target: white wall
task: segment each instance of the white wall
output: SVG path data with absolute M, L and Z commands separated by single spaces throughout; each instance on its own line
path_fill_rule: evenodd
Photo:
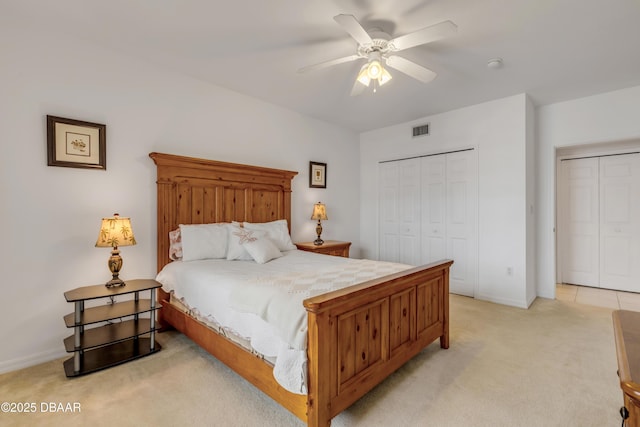
M 324 239 L 353 240 L 352 253 L 358 255 L 359 174 L 357 134 L 239 94 L 156 68 L 151 64 L 75 40 L 23 29 L 20 23 L 1 22 L 0 29 L 0 100 L 0 221 L 4 226 L 1 256 L 3 282 L 0 321 L 0 373 L 64 355 L 63 338 L 71 334 L 61 319 L 74 308 L 63 297 L 64 290 L 105 282 L 110 276 L 107 266 L 108 249 L 94 248 L 101 218 L 117 212 L 131 218 L 138 245 L 122 248 L 124 279 L 155 277 L 156 213 L 155 166 L 147 153 L 156 151 L 299 171 L 293 182 L 293 241 L 308 241 L 315 238 L 315 223 L 309 219 L 314 201 L 326 202 L 330 220 L 324 224 Z M 46 166 L 46 114 L 107 124 L 107 171 Z M 308 161 L 328 162 L 327 189 L 308 189 Z
M 526 104 L 526 204 L 525 208 L 526 224 L 526 269 L 527 273 L 526 284 L 526 296 L 527 304 L 530 305 L 535 299 L 537 295 L 537 274 L 536 251 L 536 218 L 535 214 L 536 198 L 536 134 L 536 122 L 535 107 L 529 97 Z
M 539 296 L 551 298 L 555 296 L 556 266 L 555 218 L 556 214 L 555 194 L 556 184 L 556 149 L 563 147 L 609 143 L 614 144 L 640 138 L 640 86 L 550 105 L 538 108 L 537 183 L 537 227 L 538 292 Z
M 535 275 L 526 269 L 533 264 L 533 249 L 527 250 L 527 229 L 532 227 L 532 217 L 527 216 L 527 193 L 532 200 L 534 192 L 527 187 L 526 177 L 534 174 L 525 161 L 527 144 L 532 145 L 531 121 L 527 121 L 527 112 L 531 107 L 526 95 L 522 94 L 461 109 L 361 134 L 360 141 L 361 220 L 360 233 L 363 256 L 376 259 L 378 255 L 378 161 L 473 147 L 478 149 L 479 195 L 479 274 L 476 298 L 527 308 L 531 301 L 527 289 L 535 285 L 526 282 L 534 280 Z M 431 134 L 425 137 L 411 138 L 411 127 L 428 122 L 431 126 Z M 506 273 L 509 267 L 514 273 L 510 276 Z

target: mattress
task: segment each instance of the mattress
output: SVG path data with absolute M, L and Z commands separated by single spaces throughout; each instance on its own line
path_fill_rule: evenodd
M 306 312 L 301 302 L 306 298 L 407 269 L 409 265 L 322 255 L 304 251 L 293 250 L 283 252 L 283 256 L 264 264 L 249 261 L 212 259 L 185 262 L 175 261 L 165 266 L 155 279 L 192 315 L 208 323 L 221 333 L 235 337 L 234 341 L 242 343 L 274 364 L 274 377 L 279 384 L 292 393 L 307 394 L 306 338 L 307 334 Z

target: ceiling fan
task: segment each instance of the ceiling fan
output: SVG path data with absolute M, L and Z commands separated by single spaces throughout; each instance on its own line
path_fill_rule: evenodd
M 437 76 L 435 72 L 395 54 L 397 52 L 447 37 L 457 31 L 457 27 L 452 21 L 445 21 L 393 39 L 381 29 L 375 28 L 367 32 L 353 15 L 341 14 L 333 18 L 339 24 L 355 39 L 358 44 L 356 53 L 352 55 L 301 68 L 297 71 L 301 73 L 316 70 L 366 57 L 367 61 L 360 70 L 350 96 L 358 95 L 373 82 L 373 90 L 392 79 L 391 74 L 384 68 L 384 64 L 424 83 L 428 83 Z

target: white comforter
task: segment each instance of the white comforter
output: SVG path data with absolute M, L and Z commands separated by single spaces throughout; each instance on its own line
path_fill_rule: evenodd
M 284 256 L 262 265 L 251 261 L 207 260 L 169 263 L 155 278 L 162 284 L 164 289 L 183 301 L 198 314 L 248 340 L 256 351 L 270 358 L 275 358 L 274 377 L 285 389 L 298 394 L 306 394 L 306 343 L 307 331 L 306 312 L 302 304 L 303 299 L 410 268 L 408 265 L 321 255 L 297 250 L 284 252 Z

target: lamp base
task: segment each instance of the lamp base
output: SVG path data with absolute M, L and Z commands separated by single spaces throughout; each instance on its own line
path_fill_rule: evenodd
M 325 242 L 321 239 L 322 227 L 321 222 L 318 218 L 318 222 L 316 228 L 317 239 L 313 242 L 315 246 L 316 245 L 321 245 Z
M 108 288 L 124 286 L 126 285 L 124 281 L 118 278 L 116 278 L 107 282 L 105 285 Z
M 108 261 L 108 266 L 112 274 L 112 279 L 105 284 L 106 288 L 125 286 L 125 282 L 119 278 L 119 272 L 122 267 L 123 262 L 121 256 L 120 258 L 118 247 L 114 246 L 112 251 L 111 256 Z

